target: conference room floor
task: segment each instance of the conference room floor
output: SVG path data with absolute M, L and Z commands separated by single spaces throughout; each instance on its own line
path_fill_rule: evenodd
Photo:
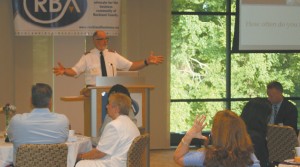
M 173 159 L 173 155 L 176 148 L 177 147 L 173 147 L 169 149 L 156 149 L 150 150 L 150 167 L 178 167 L 180 166 L 176 164 Z M 192 148 L 191 146 L 190 151 L 195 151 L 199 148 L 193 147 Z
M 160 150 L 150 150 L 150 167 L 178 167 L 180 166 L 176 164 L 173 159 L 173 154 L 175 150 L 176 149 L 162 149 L 164 150 L 158 149 Z

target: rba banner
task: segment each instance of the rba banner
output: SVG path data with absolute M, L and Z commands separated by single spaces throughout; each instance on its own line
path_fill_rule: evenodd
M 91 35 L 96 30 L 104 30 L 110 36 L 117 36 L 119 32 L 120 8 L 120 0 L 12 0 L 14 16 L 15 34 L 19 36 L 30 36 L 34 35 L 43 36 L 47 35 L 66 36 L 80 36 Z

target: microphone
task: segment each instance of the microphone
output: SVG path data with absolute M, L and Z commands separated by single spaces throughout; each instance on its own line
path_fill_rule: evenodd
M 113 65 L 114 64 L 110 63 L 112 69 L 113 77 L 114 75 L 114 70 Z

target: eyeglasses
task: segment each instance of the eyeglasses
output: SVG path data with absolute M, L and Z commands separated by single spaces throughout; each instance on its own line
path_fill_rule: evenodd
M 96 38 L 95 40 L 103 41 L 104 40 L 108 41 L 110 39 L 108 38 Z

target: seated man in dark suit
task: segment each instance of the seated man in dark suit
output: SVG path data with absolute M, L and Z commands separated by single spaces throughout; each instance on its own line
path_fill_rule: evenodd
M 297 122 L 298 112 L 296 106 L 286 99 L 284 98 L 283 93 L 283 87 L 280 82 L 274 81 L 270 82 L 267 86 L 267 90 L 268 100 L 271 102 L 272 106 L 272 112 L 270 116 L 269 123 L 269 124 L 273 124 L 289 126 L 293 128 L 295 131 L 297 135 L 298 133 L 297 126 Z

